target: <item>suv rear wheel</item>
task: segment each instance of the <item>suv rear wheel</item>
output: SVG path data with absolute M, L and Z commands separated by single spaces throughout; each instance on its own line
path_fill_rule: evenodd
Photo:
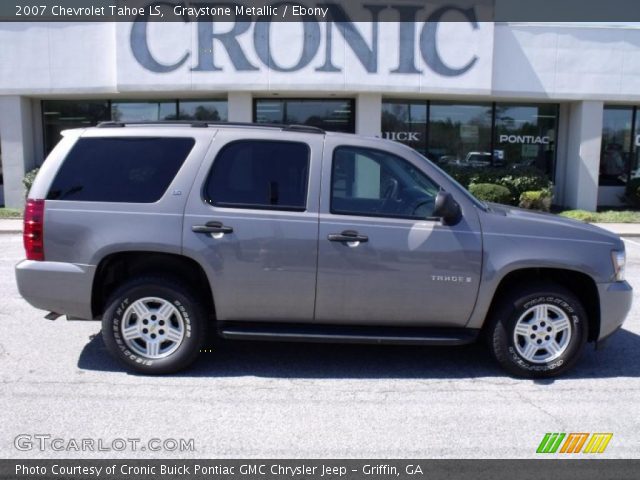
M 196 359 L 205 337 L 206 323 L 206 316 L 200 302 L 185 288 L 168 279 L 152 277 L 134 279 L 121 286 L 110 298 L 102 322 L 102 334 L 106 345 L 111 354 L 130 368 L 141 373 L 154 374 L 172 373 L 187 367 Z
M 498 362 L 509 372 L 517 376 L 533 378 L 547 378 L 559 375 L 572 367 L 579 358 L 587 339 L 588 327 L 586 313 L 580 301 L 569 291 L 561 286 L 553 284 L 538 284 L 517 288 L 506 294 L 494 311 L 487 330 L 490 350 Z

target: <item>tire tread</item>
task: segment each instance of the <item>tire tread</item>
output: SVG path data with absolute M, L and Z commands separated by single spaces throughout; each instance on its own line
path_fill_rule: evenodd
M 169 275 L 146 275 L 135 277 L 125 282 L 110 295 L 102 322 L 102 335 L 105 344 L 110 353 L 128 368 L 140 373 L 155 375 L 172 374 L 184 369 L 193 363 L 199 354 L 207 334 L 208 318 L 204 304 L 201 299 L 191 293 L 185 286 L 180 284 L 178 279 Z M 195 345 L 188 353 L 171 362 L 164 361 L 157 365 L 150 366 L 137 363 L 125 358 L 110 333 L 112 312 L 116 308 L 119 299 L 132 289 L 154 287 L 154 286 L 170 290 L 185 298 L 190 312 L 191 325 L 195 336 Z

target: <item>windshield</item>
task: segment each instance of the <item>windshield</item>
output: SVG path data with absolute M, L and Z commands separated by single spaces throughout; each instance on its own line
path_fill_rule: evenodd
M 458 188 L 461 192 L 469 198 L 475 205 L 485 211 L 489 209 L 488 205 L 475 197 L 463 186 L 459 182 L 449 175 L 449 174 L 416 150 L 410 149 L 422 160 L 428 162 L 430 166 L 439 172 Z

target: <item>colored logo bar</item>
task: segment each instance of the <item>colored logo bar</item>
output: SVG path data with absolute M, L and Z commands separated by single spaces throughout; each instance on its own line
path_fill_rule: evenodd
M 546 433 L 538 447 L 535 453 L 544 454 L 550 454 L 561 453 L 574 454 L 582 452 L 584 454 L 600 454 L 604 452 L 608 445 L 613 435 L 612 433 L 595 433 L 591 434 L 587 433 Z

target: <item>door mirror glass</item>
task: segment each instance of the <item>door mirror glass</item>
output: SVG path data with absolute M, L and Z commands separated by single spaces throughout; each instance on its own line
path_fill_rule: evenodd
M 458 223 L 462 216 L 461 208 L 450 193 L 442 190 L 436 195 L 435 206 L 432 216 L 441 218 L 444 224 L 449 225 L 454 225 Z

